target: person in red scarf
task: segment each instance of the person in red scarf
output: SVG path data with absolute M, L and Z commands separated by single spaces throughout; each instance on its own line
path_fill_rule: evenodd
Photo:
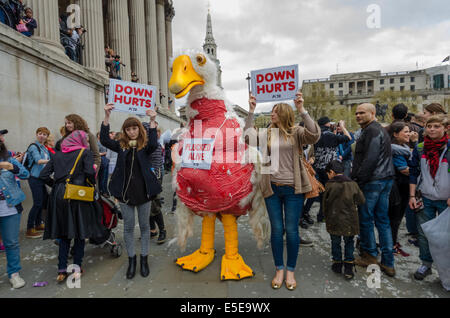
M 51 158 L 56 152 L 55 147 L 55 139 L 54 135 L 50 134 L 47 139 L 44 145 L 49 152 Z
M 71 183 L 82 186 L 87 186 L 95 184 L 95 175 L 93 154 L 89 149 L 88 133 L 78 130 L 65 138 L 61 145 L 61 151 L 57 151 L 42 171 L 39 177 L 49 185 L 53 185 L 48 207 L 44 239 L 59 239 L 59 259 L 57 280 L 60 284 L 65 281 L 69 274 L 67 264 L 71 241 L 74 240 L 74 262 L 76 275 L 81 275 L 81 268 L 84 255 L 85 239 L 104 237 L 105 232 L 101 224 L 102 213 L 101 209 L 96 202 L 85 202 L 74 200 L 65 200 L 64 196 L 66 185 L 66 181 L 82 149 L 82 154 L 71 179 Z
M 410 208 L 416 212 L 417 223 L 421 225 L 433 219 L 445 210 L 450 204 L 450 176 L 449 172 L 450 150 L 450 142 L 448 136 L 448 117 L 444 115 L 437 115 L 429 118 L 425 127 L 425 135 L 424 142 L 417 145 L 413 152 L 413 157 L 410 163 Z M 433 261 L 429 248 L 428 242 L 420 225 L 418 226 L 419 234 L 418 239 L 420 252 L 419 257 L 422 262 L 422 264 L 414 275 L 415 279 L 422 280 L 433 272 L 431 269 Z

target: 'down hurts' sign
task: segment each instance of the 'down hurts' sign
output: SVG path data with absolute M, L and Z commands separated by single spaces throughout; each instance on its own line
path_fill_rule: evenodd
M 274 102 L 294 99 L 299 86 L 299 80 L 298 65 L 292 65 L 254 71 L 251 72 L 252 94 L 255 96 L 258 103 L 269 102 Z
M 150 109 L 154 110 L 156 105 L 157 87 L 142 84 L 115 80 L 110 80 L 108 103 L 113 103 L 115 106 L 115 111 L 124 112 L 136 115 L 146 115 L 146 111 Z

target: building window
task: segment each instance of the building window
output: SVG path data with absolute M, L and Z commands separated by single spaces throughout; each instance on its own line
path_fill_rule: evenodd
M 334 89 L 334 83 L 331 83 L 330 85 L 330 89 Z
M 343 83 L 339 83 L 339 88 L 343 88 Z
M 435 89 L 443 89 L 444 87 L 444 76 L 443 74 L 440 74 L 433 76 L 433 80 L 434 84 L 433 87 Z
M 386 80 L 382 79 L 380 81 L 380 85 L 384 85 L 385 81 Z
M 390 80 L 390 84 L 394 84 L 395 80 L 396 79 L 392 78 Z
M 400 91 L 404 91 L 405 87 L 406 86 L 400 86 Z
M 415 82 L 415 77 L 411 77 L 410 80 L 411 82 Z
M 415 85 L 411 85 L 410 88 L 411 91 L 415 91 Z
M 380 91 L 384 91 L 385 90 L 383 86 L 382 88 L 381 86 Z
M 344 94 L 342 90 L 339 91 L 339 96 L 341 96 L 341 98 Z
M 395 90 L 395 87 L 390 87 L 390 90 L 393 91 Z
M 400 78 L 400 83 L 404 83 L 405 82 L 405 78 L 403 77 Z

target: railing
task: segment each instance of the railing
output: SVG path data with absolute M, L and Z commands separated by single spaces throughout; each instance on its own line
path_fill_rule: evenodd
M 60 40 L 61 44 L 65 49 L 66 54 L 70 59 L 79 64 L 83 64 L 82 58 L 82 54 L 84 47 L 81 42 L 81 36 L 79 42 L 74 41 L 67 33 L 67 31 L 60 29 Z M 73 52 L 72 49 L 73 46 L 75 46 L 75 50 Z
M 0 0 L 0 22 L 7 25 L 15 30 L 16 26 L 16 25 L 19 21 L 22 16 L 23 18 L 24 5 L 19 2 L 20 1 L 14 0 Z

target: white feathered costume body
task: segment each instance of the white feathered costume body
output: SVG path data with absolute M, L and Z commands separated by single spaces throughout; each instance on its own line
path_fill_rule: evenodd
M 200 169 L 181 167 L 180 160 L 176 160 L 176 164 L 173 180 L 173 186 L 180 200 L 176 213 L 178 222 L 178 243 L 184 250 L 188 237 L 193 235 L 193 217 L 198 216 L 203 217 L 201 248 L 191 255 L 176 260 L 177 264 L 186 270 L 198 272 L 208 266 L 213 260 L 215 255 L 214 242 L 215 222 L 218 217 L 223 224 L 225 232 L 225 254 L 222 259 L 221 280 L 238 280 L 253 276 L 254 272 L 247 266 L 238 252 L 237 218 L 249 213 L 249 221 L 260 248 L 267 237 L 269 228 L 265 204 L 258 184 L 260 180 L 260 157 L 258 151 L 244 142 L 244 123 L 235 113 L 231 104 L 227 102 L 223 90 L 217 86 L 217 67 L 203 51 L 191 50 L 177 56 L 172 63 L 172 77 L 169 83 L 170 91 L 179 99 L 190 93 L 185 111 L 189 121 L 187 129 L 180 137 L 175 156 L 181 158 L 184 151 L 191 150 L 189 140 L 200 139 L 214 139 L 211 169 Z

